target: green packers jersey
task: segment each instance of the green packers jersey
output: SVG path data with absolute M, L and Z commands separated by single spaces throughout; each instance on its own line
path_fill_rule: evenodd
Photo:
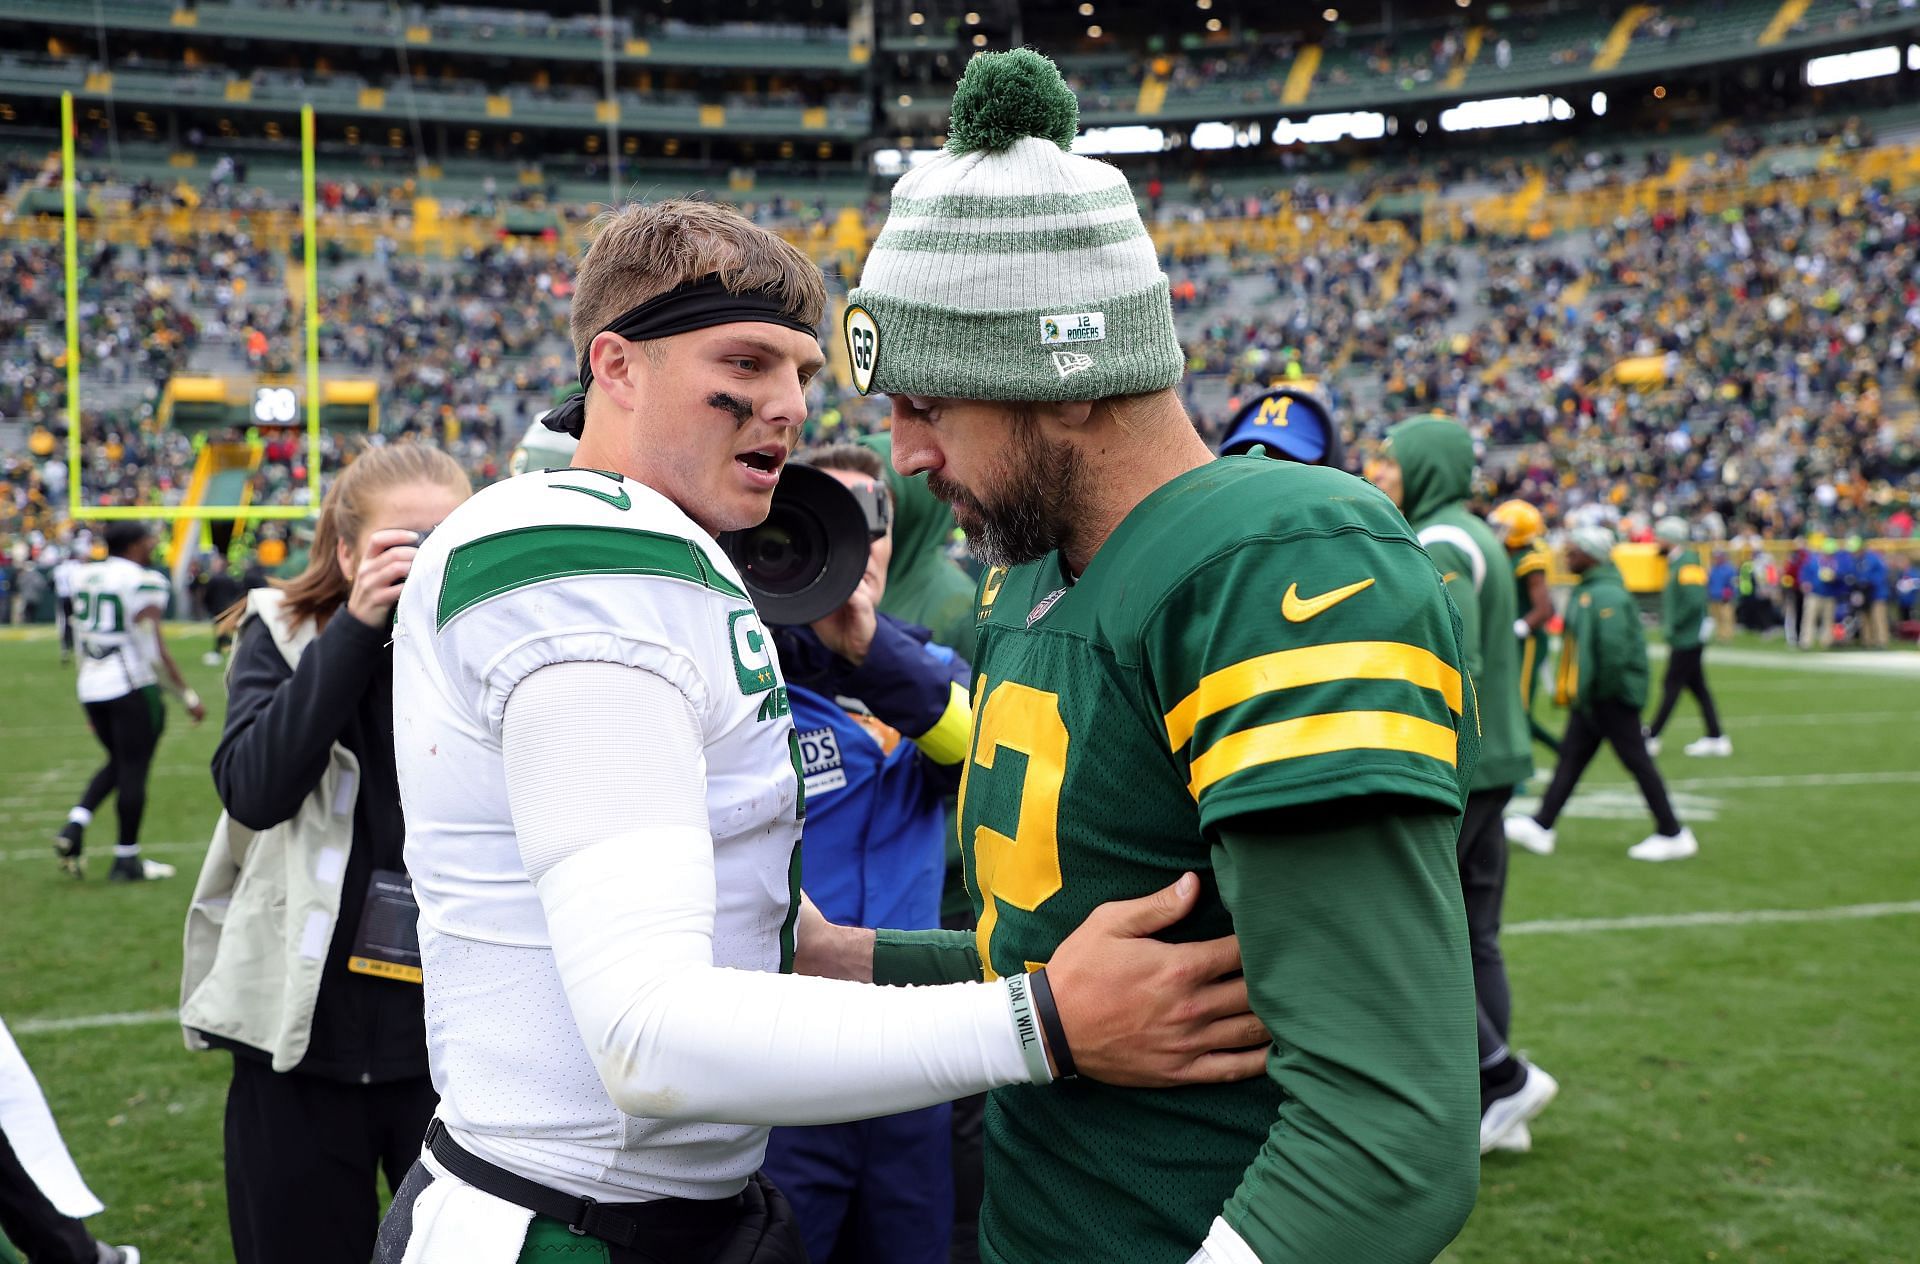
M 1701 626 L 1708 613 L 1707 585 L 1708 571 L 1698 551 L 1689 546 L 1676 551 L 1669 559 L 1669 578 L 1662 597 L 1662 629 L 1667 644 L 1674 649 L 1696 649 L 1702 644 Z
M 1099 903 L 1147 895 L 1191 869 L 1203 877 L 1200 906 L 1167 937 L 1201 940 L 1232 928 L 1212 876 L 1208 847 L 1220 826 L 1253 813 L 1281 814 L 1351 797 L 1396 796 L 1461 808 L 1477 749 L 1474 694 L 1461 669 L 1459 619 L 1431 562 L 1389 500 L 1367 484 L 1337 471 L 1257 458 L 1220 459 L 1162 486 L 1131 512 L 1074 583 L 1057 556 L 984 577 L 980 598 L 972 750 L 961 785 L 961 832 L 983 963 L 994 976 L 1041 964 Z M 1165 1091 L 1118 1089 L 1087 1081 L 996 1090 L 986 1120 L 992 1179 L 982 1213 L 983 1259 L 1003 1264 L 1074 1260 L 1178 1264 L 1194 1250 L 1266 1141 L 1286 1098 L 1269 1078 L 1239 1084 Z

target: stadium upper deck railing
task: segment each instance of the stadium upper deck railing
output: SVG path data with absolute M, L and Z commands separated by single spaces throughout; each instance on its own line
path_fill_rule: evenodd
M 1875 183 L 1899 189 L 1920 186 L 1920 143 L 1828 154 L 1823 168 L 1801 175 L 1772 178 L 1749 162 L 1730 164 L 1708 181 L 1679 181 L 1669 176 L 1575 193 L 1551 194 L 1536 180 L 1515 194 L 1470 206 L 1431 197 L 1420 219 L 1420 241 L 1427 245 L 1464 240 L 1471 230 L 1502 236 L 1539 238 L 1609 224 L 1644 214 L 1718 214 L 1729 209 L 1785 200 L 1795 206 L 1842 205 Z M 450 259 L 503 242 L 544 258 L 576 256 L 586 245 L 588 220 L 558 214 L 551 233 L 509 236 L 506 217 L 445 216 L 433 199 L 419 198 L 412 214 L 349 212 L 320 214 L 320 241 L 352 255 L 371 255 L 382 239 L 407 256 Z M 1370 248 L 1404 256 L 1415 241 L 1397 219 L 1366 220 L 1351 212 L 1324 214 L 1283 211 L 1264 216 L 1237 218 L 1156 218 L 1147 225 L 1163 258 Z M 205 233 L 243 231 L 268 250 L 286 252 L 299 235 L 299 213 L 291 209 L 232 210 L 147 207 L 137 211 L 100 199 L 80 228 L 82 239 L 145 247 L 159 234 L 182 239 Z M 834 217 L 775 230 L 819 262 L 852 275 L 864 259 L 877 226 L 847 207 Z M 60 239 L 60 222 L 53 217 L 22 215 L 0 224 L 0 240 L 53 243 Z
M 1837 205 L 1879 182 L 1898 190 L 1920 185 L 1920 144 L 1875 147 L 1851 152 L 1836 150 L 1822 156 L 1820 167 L 1806 174 L 1773 176 L 1757 160 L 1732 163 L 1703 180 L 1683 173 L 1575 192 L 1538 194 L 1525 191 L 1471 205 L 1432 199 L 1423 210 L 1421 226 L 1422 243 L 1458 242 L 1472 233 L 1540 239 L 1567 232 L 1596 228 L 1643 215 L 1716 215 L 1760 201 L 1786 201 L 1798 207 Z
M 474 10 L 404 14 L 401 7 L 381 4 L 336 8 L 219 4 L 177 5 L 168 0 L 100 0 L 78 7 L 70 0 L 9 0 L 7 17 L 82 24 L 120 31 L 196 31 L 231 39 L 297 40 L 332 45 L 360 45 L 388 50 L 399 44 L 417 50 L 511 58 L 600 61 L 607 53 L 592 21 L 500 10 L 484 15 Z M 635 32 L 623 26 L 616 32 L 611 53 L 620 67 L 671 66 L 853 71 L 865 66 L 872 50 L 852 39 L 845 28 L 817 27 L 795 31 Z
M 488 85 L 475 81 L 400 80 L 392 86 L 370 84 L 359 77 L 194 71 L 175 66 L 95 72 L 77 58 L 44 58 L 10 54 L 0 58 L 0 79 L 15 96 L 57 97 L 67 91 L 82 99 L 164 106 L 195 104 L 273 115 L 311 104 L 326 114 L 369 124 L 412 120 L 460 125 L 509 121 L 516 126 L 590 129 L 614 120 L 627 132 L 789 136 L 802 140 L 862 138 L 872 127 L 869 104 L 857 94 L 837 94 L 818 106 L 764 100 L 736 93 L 718 101 L 706 101 L 691 92 L 621 91 L 609 100 L 581 89 L 565 95 L 537 89 L 531 82 Z
M 372 255 L 383 237 L 405 255 L 452 260 L 488 246 L 508 244 L 542 258 L 577 256 L 587 245 L 588 220 L 565 217 L 550 234 L 508 236 L 504 217 L 442 217 L 429 199 L 418 199 L 415 214 L 323 213 L 319 216 L 321 246 L 336 244 L 349 255 Z M 1370 247 L 1403 253 L 1412 248 L 1412 238 L 1398 221 L 1367 221 L 1354 217 L 1286 212 L 1256 218 L 1152 221 L 1147 226 L 1162 255 L 1174 257 L 1242 252 L 1265 253 Z M 285 254 L 299 236 L 299 212 L 287 209 L 241 210 L 146 207 L 137 211 L 108 206 L 79 226 L 81 240 L 147 247 L 160 235 L 185 240 L 204 233 L 243 232 L 267 250 Z M 784 226 L 773 229 L 822 264 L 833 264 L 850 274 L 864 259 L 878 225 L 867 223 L 859 213 L 848 207 L 837 216 L 802 227 Z M 60 220 L 49 216 L 22 216 L 0 226 L 0 239 L 51 244 L 60 241 Z

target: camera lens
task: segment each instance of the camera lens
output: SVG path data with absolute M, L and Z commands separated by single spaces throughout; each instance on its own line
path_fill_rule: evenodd
M 745 533 L 743 577 L 768 592 L 784 595 L 799 590 L 815 580 L 827 550 L 825 533 L 816 518 L 791 506 L 776 506 L 768 521 L 760 527 Z
M 870 545 L 867 515 L 855 495 L 830 475 L 797 462 L 784 469 L 768 517 L 761 525 L 722 534 L 720 544 L 732 560 L 762 618 L 772 624 L 806 624 L 823 617 L 843 603 L 858 585 L 867 565 Z

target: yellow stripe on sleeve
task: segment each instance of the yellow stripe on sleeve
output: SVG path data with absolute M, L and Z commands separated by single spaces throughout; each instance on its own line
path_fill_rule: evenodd
M 1400 680 L 1441 693 L 1453 713 L 1463 712 L 1462 675 L 1428 650 L 1399 642 L 1355 641 L 1278 651 L 1250 658 L 1208 674 L 1192 692 L 1164 716 L 1171 748 L 1176 750 L 1188 743 L 1201 720 L 1265 693 L 1342 680 Z
M 1363 749 L 1398 751 L 1427 756 L 1452 767 L 1457 764 L 1458 738 L 1452 728 L 1398 712 L 1378 711 L 1348 711 L 1307 716 L 1238 731 L 1221 739 L 1193 762 L 1189 790 L 1196 800 L 1208 787 L 1236 773 L 1255 766 L 1315 755 Z
M 1683 586 L 1705 586 L 1708 581 L 1708 574 L 1705 567 L 1697 564 L 1691 564 L 1680 567 L 1678 571 L 1678 583 Z
M 950 699 L 946 710 L 932 728 L 913 740 L 916 746 L 934 762 L 943 765 L 959 764 L 966 756 L 971 729 L 971 700 L 965 688 L 956 682 L 950 686 Z

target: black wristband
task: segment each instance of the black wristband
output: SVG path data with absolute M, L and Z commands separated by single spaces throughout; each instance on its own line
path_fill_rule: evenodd
M 1044 966 L 1030 974 L 1030 986 L 1032 1001 L 1050 1052 L 1053 1056 L 1056 1080 L 1071 1078 L 1078 1074 Z

